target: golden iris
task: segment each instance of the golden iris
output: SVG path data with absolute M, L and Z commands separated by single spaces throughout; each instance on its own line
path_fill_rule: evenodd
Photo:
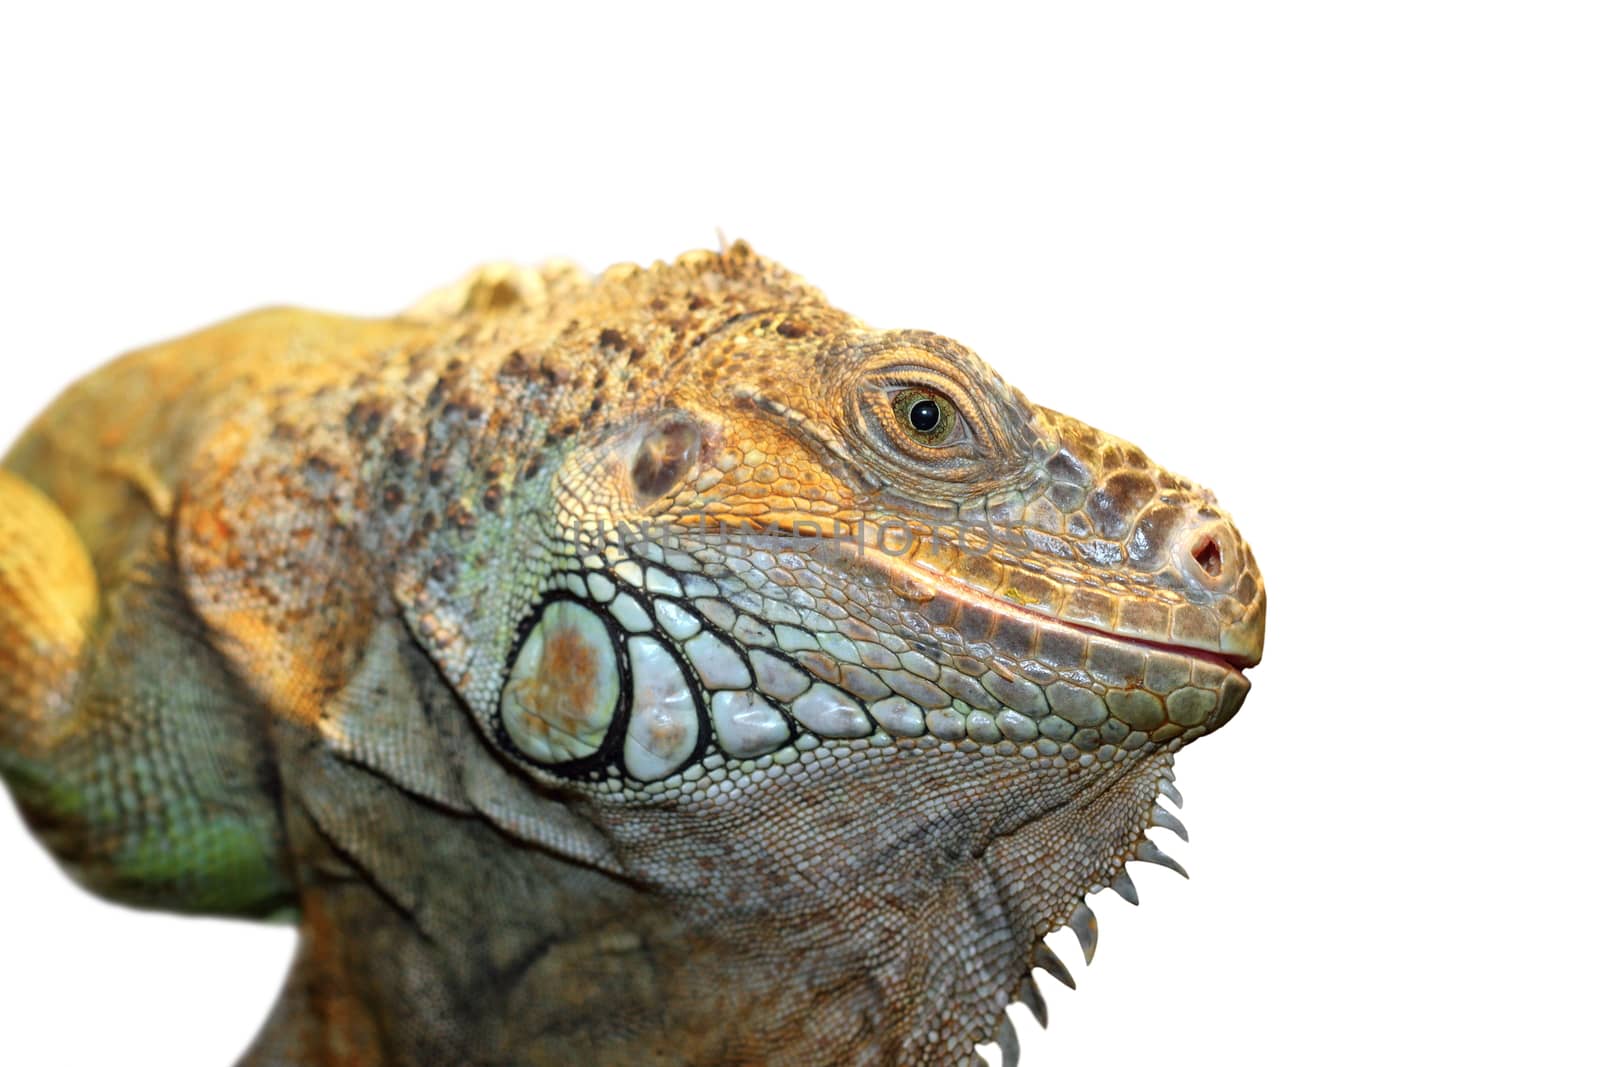
M 957 412 L 949 399 L 937 393 L 919 388 L 908 388 L 894 395 L 892 405 L 899 423 L 915 440 L 925 445 L 938 445 L 949 438 L 957 425 Z

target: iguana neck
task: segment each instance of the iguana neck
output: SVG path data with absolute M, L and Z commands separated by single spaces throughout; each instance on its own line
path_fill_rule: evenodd
M 805 817 L 851 821 L 858 849 L 826 855 L 800 836 L 785 814 L 801 794 L 773 784 L 732 817 L 749 821 L 737 835 L 723 814 L 707 811 L 698 835 L 665 842 L 646 814 L 612 839 L 632 876 L 620 878 L 509 837 L 477 814 L 454 811 L 401 791 L 369 771 L 307 746 L 286 807 L 287 831 L 301 860 L 301 948 L 282 1001 L 247 1064 L 728 1064 L 959 1063 L 975 1038 L 939 1025 L 948 1010 L 981 1018 L 1019 994 L 1045 932 L 1062 924 L 1086 893 L 1110 883 L 1150 823 L 1170 758 L 1133 761 L 1080 777 L 1072 791 L 1038 790 L 1036 801 L 1000 808 L 980 798 L 1033 793 L 1012 765 L 973 758 L 963 807 L 939 792 L 927 760 L 963 758 L 934 748 L 921 759 L 910 749 L 859 774 L 847 796 L 812 798 Z M 730 842 L 719 862 L 701 859 L 718 883 L 703 896 L 680 872 L 715 840 Z M 804 893 L 796 879 L 844 886 L 839 894 Z M 321 801 L 340 796 L 337 813 Z
M 298 954 L 279 1005 L 244 1062 L 255 1067 L 282 1065 L 591 1064 L 657 1064 L 812 1063 L 824 1048 L 830 1063 L 841 1038 L 885 1011 L 870 968 L 856 961 L 834 967 L 799 964 L 755 917 L 692 926 L 666 899 L 615 878 L 516 844 L 485 824 L 417 804 L 374 806 L 364 827 L 324 827 L 306 810 L 290 812 L 290 830 L 305 861 Z M 852 1035 L 867 1063 L 890 1055 L 881 1034 Z

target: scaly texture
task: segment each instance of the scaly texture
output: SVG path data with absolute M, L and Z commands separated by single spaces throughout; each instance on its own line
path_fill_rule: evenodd
M 1154 465 L 1134 446 L 1029 402 L 962 346 L 926 332 L 870 330 L 740 244 L 646 269 L 488 268 L 388 321 L 266 310 L 124 357 L 71 388 L 20 440 L 0 477 L 0 766 L 30 824 L 84 885 L 135 905 L 229 914 L 299 913 L 302 945 L 283 997 L 246 1060 L 252 1064 L 964 1064 L 989 1039 L 1015 1060 L 1009 1002 L 1043 1011 L 1031 968 L 1071 980 L 1041 937 L 1069 924 L 1092 955 L 1096 928 L 1084 897 L 1107 886 L 1132 897 L 1129 860 L 1169 863 L 1144 832 L 1182 828 L 1167 810 L 1173 752 L 1236 713 L 1263 643 L 1265 594 L 1250 551 L 1209 493 Z

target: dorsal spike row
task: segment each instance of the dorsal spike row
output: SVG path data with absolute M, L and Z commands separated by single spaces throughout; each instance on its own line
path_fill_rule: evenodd
M 1172 802 L 1174 806 L 1181 809 L 1183 805 L 1183 797 L 1173 782 L 1166 778 L 1157 778 L 1157 784 L 1158 790 L 1161 794 Z
M 1020 1061 L 1020 1040 L 1008 1015 L 1002 1012 L 996 1030 L 994 1040 L 1000 1049 L 1002 1058 L 1002 1067 L 1017 1067 Z
M 1185 878 L 1189 877 L 1187 872 L 1180 863 L 1166 854 L 1149 839 L 1145 838 L 1140 840 L 1135 849 L 1134 855 L 1137 860 L 1169 868 Z
M 1071 989 L 1076 989 L 1075 981 L 1065 965 L 1047 944 L 1041 940 L 1034 946 L 1034 965 L 1044 970 L 1059 982 Z
M 1085 959 L 1086 964 L 1092 963 L 1097 944 L 1098 928 L 1096 917 L 1085 901 L 1080 901 L 1068 919 L 1068 925 L 1076 935 Z
M 1030 973 L 1024 977 L 1018 992 L 1018 1002 L 1024 1005 L 1042 1028 L 1048 1028 L 1048 1009 L 1041 991 Z
M 1139 902 L 1136 888 L 1127 870 L 1124 868 L 1119 870 L 1110 883 L 1110 888 L 1129 903 L 1136 906 Z
M 1154 809 L 1152 821 L 1152 825 L 1171 831 L 1184 841 L 1189 842 L 1189 837 L 1186 827 L 1177 817 L 1158 804 Z

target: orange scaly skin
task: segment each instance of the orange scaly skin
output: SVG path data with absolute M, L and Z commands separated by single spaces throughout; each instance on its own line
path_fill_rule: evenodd
M 286 989 L 247 1064 L 961 1064 L 989 1039 L 1016 1060 L 1008 1003 L 1043 1010 L 1031 968 L 1065 974 L 1041 937 L 1069 924 L 1092 955 L 1095 922 L 1083 898 L 1108 886 L 1130 896 L 1129 860 L 1168 863 L 1144 832 L 1182 827 L 1167 811 L 1173 752 L 1235 714 L 1262 646 L 1266 596 L 1249 549 L 1206 491 L 1157 467 L 1131 445 L 1027 401 L 959 344 L 928 333 L 869 329 L 742 244 L 647 269 L 489 268 L 388 321 L 268 309 L 127 356 L 75 385 L 33 425 L 0 469 L 0 770 L 45 845 L 91 890 L 139 905 L 217 914 L 299 913 L 302 945 Z

